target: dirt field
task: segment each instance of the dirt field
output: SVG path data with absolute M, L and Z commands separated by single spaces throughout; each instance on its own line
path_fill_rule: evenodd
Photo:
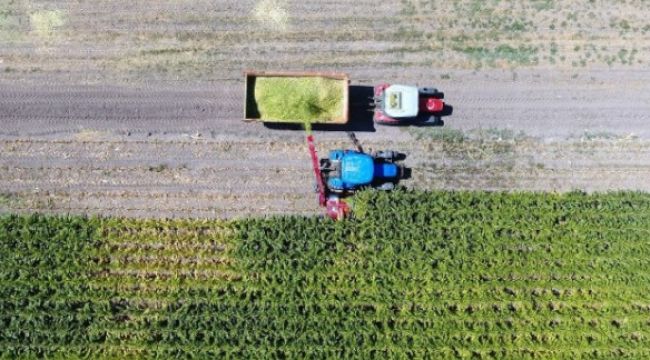
M 549 1 L 454 2 L 406 1 L 381 5 L 368 1 L 293 2 L 268 0 L 258 1 L 74 2 L 0 1 L 0 211 L 42 211 L 166 217 L 187 216 L 212 217 L 318 212 L 303 132 L 273 129 L 242 122 L 244 98 L 243 70 L 335 70 L 349 73 L 354 86 L 370 86 L 381 81 L 437 86 L 454 109 L 441 128 L 373 127 L 367 114 L 355 108 L 351 126 L 366 148 L 391 148 L 405 152 L 414 177 L 404 184 L 421 188 L 586 191 L 621 189 L 650 190 L 650 42 L 649 11 L 642 0 L 613 5 L 605 2 Z M 316 131 L 318 146 L 324 156 L 327 150 L 349 144 L 343 131 Z

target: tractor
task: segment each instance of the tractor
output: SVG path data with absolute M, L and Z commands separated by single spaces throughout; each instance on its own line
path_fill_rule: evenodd
M 441 118 L 445 109 L 445 105 L 443 100 L 444 94 L 434 88 L 409 86 L 403 85 L 393 85 L 384 83 L 374 87 L 374 114 L 373 118 L 375 123 L 389 125 L 416 124 L 431 124 L 436 125 L 441 123 Z
M 392 190 L 399 181 L 408 176 L 407 170 L 399 162 L 405 158 L 404 154 L 391 150 L 368 153 L 364 152 L 361 146 L 353 133 L 348 133 L 356 149 L 330 151 L 329 156 L 318 161 L 312 135 L 307 136 L 308 144 L 316 178 L 315 190 L 319 195 L 319 203 L 326 208 L 327 215 L 336 220 L 341 220 L 348 214 L 350 210 L 343 197 L 353 194 L 357 190 L 367 187 L 371 187 L 381 190 Z

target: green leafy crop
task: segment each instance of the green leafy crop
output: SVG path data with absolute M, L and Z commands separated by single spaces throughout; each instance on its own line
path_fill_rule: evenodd
M 254 98 L 261 120 L 275 121 L 303 122 L 307 121 L 316 122 L 327 122 L 343 117 L 345 113 L 344 102 L 344 89 L 347 85 L 346 81 L 315 77 L 257 77 L 255 84 Z
M 314 217 L 283 217 L 234 221 L 91 219 L 69 217 L 5 216 L 0 219 L 0 358 L 58 357 L 63 358 L 339 358 L 534 359 L 649 358 L 650 349 L 648 313 L 650 309 L 650 193 L 581 194 L 455 192 L 398 191 L 390 193 L 363 192 L 354 199 L 362 215 L 342 223 Z

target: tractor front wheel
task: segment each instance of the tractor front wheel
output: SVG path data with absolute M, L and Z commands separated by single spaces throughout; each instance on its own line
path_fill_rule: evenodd
M 391 182 L 386 182 L 388 183 L 384 183 L 377 188 L 380 190 L 385 191 L 389 191 L 394 189 L 395 185 L 395 184 Z
M 429 96 L 433 96 L 438 94 L 439 93 L 437 89 L 435 88 L 421 87 L 423 88 L 419 88 L 419 93 L 420 95 Z

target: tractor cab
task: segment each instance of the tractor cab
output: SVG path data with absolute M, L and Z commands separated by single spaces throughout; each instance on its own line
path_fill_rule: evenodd
M 328 162 L 333 171 L 329 174 L 327 182 L 328 186 L 333 189 L 341 189 L 350 188 L 370 184 L 374 176 L 374 161 L 369 155 L 350 150 L 335 150 L 330 152 Z
M 422 123 L 439 122 L 444 108 L 443 95 L 434 88 L 428 88 L 424 87 L 420 88 L 414 86 L 400 85 L 380 84 L 374 88 L 374 100 L 375 106 L 374 117 L 374 121 L 379 124 L 398 124 L 419 122 Z
M 342 192 L 354 190 L 360 187 L 374 184 L 378 184 L 380 188 L 392 188 L 393 183 L 398 181 L 402 172 L 399 166 L 385 156 L 379 157 L 353 150 L 335 150 L 330 152 L 328 159 L 321 159 L 320 165 L 320 169 L 323 176 L 329 189 L 334 192 Z
M 415 117 L 419 111 L 419 95 L 418 90 L 415 86 L 392 85 L 384 90 L 382 102 L 380 102 L 383 106 L 383 110 L 386 115 L 394 118 Z

